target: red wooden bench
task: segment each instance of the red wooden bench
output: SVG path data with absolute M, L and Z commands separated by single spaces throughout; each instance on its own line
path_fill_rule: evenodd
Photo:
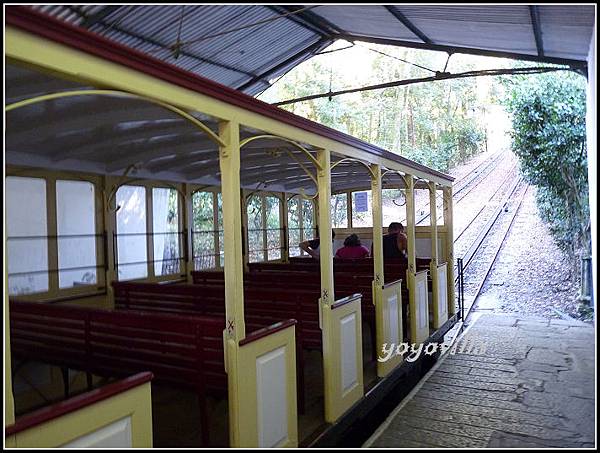
M 206 316 L 177 316 L 161 313 L 93 309 L 74 305 L 63 305 L 10 301 L 10 312 L 11 350 L 15 358 L 38 361 L 108 377 L 119 377 L 150 370 L 155 376 L 154 381 L 186 387 L 197 392 L 200 405 L 203 442 L 209 443 L 209 427 L 206 403 L 206 395 L 224 396 L 227 391 L 227 377 L 225 373 L 222 334 L 225 324 L 224 317 Z
M 304 413 L 304 362 L 303 349 L 321 349 L 322 337 L 319 325 L 317 303 L 312 292 L 269 290 L 258 288 L 249 288 L 245 290 L 244 311 L 246 331 L 251 333 L 287 319 L 296 319 L 296 344 L 298 391 L 298 405 L 300 413 Z M 225 289 L 223 283 L 200 285 L 161 285 L 156 283 L 136 282 L 113 282 L 116 308 L 120 310 L 139 310 L 160 313 L 169 313 L 175 315 L 204 315 L 225 317 Z

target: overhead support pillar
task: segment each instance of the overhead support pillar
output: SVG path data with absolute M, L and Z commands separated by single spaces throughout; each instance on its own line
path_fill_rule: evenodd
M 447 283 L 448 305 L 448 315 L 451 316 L 456 313 L 455 291 L 454 258 L 454 254 L 453 211 L 453 189 L 451 186 L 443 188 L 443 201 L 444 223 L 446 230 L 445 253 L 448 265 L 447 268 Z

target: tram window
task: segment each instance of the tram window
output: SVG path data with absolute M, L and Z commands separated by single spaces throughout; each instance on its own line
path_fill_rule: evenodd
M 372 197 L 371 190 L 366 191 L 354 192 L 352 194 L 353 205 L 352 214 L 352 223 L 353 227 L 372 227 Z
M 180 273 L 180 261 L 181 257 L 180 248 L 179 213 L 179 199 L 177 190 L 170 188 L 152 188 L 152 203 L 153 207 L 152 212 L 153 228 L 152 232 L 154 256 L 154 272 L 156 276 L 175 274 Z
M 265 246 L 263 233 L 264 225 L 263 211 L 264 207 L 262 197 L 258 195 L 253 195 L 248 199 L 247 206 L 248 228 L 248 250 L 249 262 L 256 262 L 265 261 Z
M 123 280 L 148 277 L 147 260 L 147 235 L 146 212 L 146 188 L 139 186 L 121 186 L 118 190 L 116 196 L 117 211 L 116 215 L 117 225 L 117 247 L 118 279 Z
M 216 266 L 215 234 L 214 203 L 214 192 L 195 192 L 192 197 L 192 201 L 193 229 L 192 233 L 193 241 L 193 257 L 195 270 L 215 268 Z
M 414 189 L 415 205 L 415 224 L 419 226 L 430 226 L 430 193 L 429 189 Z
M 303 234 L 304 240 L 316 238 L 316 231 L 314 219 L 314 206 L 311 200 L 302 199 L 302 205 L 303 217 L 302 215 L 303 223 L 302 227 L 303 229 Z
M 281 259 L 282 251 L 281 232 L 280 209 L 280 204 L 281 202 L 279 198 L 272 196 L 265 197 L 266 211 L 266 224 L 267 246 L 267 256 L 268 260 L 272 260 Z
M 8 291 L 10 295 L 25 294 L 48 291 L 49 287 L 48 260 L 47 214 L 46 197 L 46 183 L 44 179 L 23 177 L 14 177 L 8 176 L 6 180 L 6 217 L 7 239 L 8 277 Z
M 400 222 L 406 227 L 406 201 L 404 192 L 399 189 L 382 189 L 382 223 L 385 228 L 392 222 Z
M 306 240 L 313 239 L 316 235 L 316 231 L 314 227 L 314 214 L 313 203 L 309 200 L 297 196 L 292 198 L 288 202 L 288 224 L 289 256 L 295 256 L 306 255 L 299 249 L 299 243 Z
M 301 252 L 298 245 L 302 240 L 301 230 L 299 205 L 302 201 L 297 196 L 288 200 L 288 240 L 289 256 L 299 256 Z
M 83 285 L 91 285 L 97 283 L 97 264 L 95 202 L 94 186 L 91 182 L 67 180 L 56 180 L 56 203 L 58 263 L 59 275 L 59 288 L 64 288 Z
M 331 212 L 332 228 L 348 228 L 347 198 L 347 194 L 342 194 L 331 195 Z
M 443 226 L 444 224 L 444 202 L 443 204 L 444 195 L 443 190 L 436 190 L 436 198 L 437 222 L 437 226 Z

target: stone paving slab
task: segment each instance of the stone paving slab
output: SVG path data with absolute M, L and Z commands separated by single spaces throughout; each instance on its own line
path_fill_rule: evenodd
M 595 328 L 578 321 L 558 320 L 524 316 L 483 313 L 458 342 L 471 345 L 482 343 L 484 348 L 457 347 L 455 351 L 447 354 L 423 383 L 397 408 L 364 446 L 368 447 L 517 448 L 541 448 L 558 447 L 591 448 L 595 446 Z

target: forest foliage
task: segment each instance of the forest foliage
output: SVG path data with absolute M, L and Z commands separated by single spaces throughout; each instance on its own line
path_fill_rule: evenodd
M 485 108 L 489 93 L 481 95 L 476 78 L 423 83 L 311 100 L 282 106 L 291 112 L 336 129 L 438 170 L 447 171 L 486 148 Z M 443 70 L 448 57 L 445 53 L 385 47 L 385 55 L 364 49 L 351 55 L 347 50 L 315 57 L 299 66 L 276 82 L 260 98 L 268 103 L 320 93 L 399 80 L 431 76 L 434 72 Z M 475 65 L 467 59 L 459 62 L 461 56 L 456 55 L 449 61 L 461 70 L 475 69 Z M 375 50 L 383 48 L 371 45 Z
M 512 147 L 520 162 L 522 172 L 528 181 L 537 187 L 537 204 L 543 220 L 547 223 L 556 242 L 573 260 L 572 264 L 576 269 L 580 257 L 589 255 L 591 246 L 585 116 L 586 112 L 586 87 L 584 78 L 574 73 L 552 73 L 541 75 L 502 79 L 507 92 L 503 101 L 512 116 Z

